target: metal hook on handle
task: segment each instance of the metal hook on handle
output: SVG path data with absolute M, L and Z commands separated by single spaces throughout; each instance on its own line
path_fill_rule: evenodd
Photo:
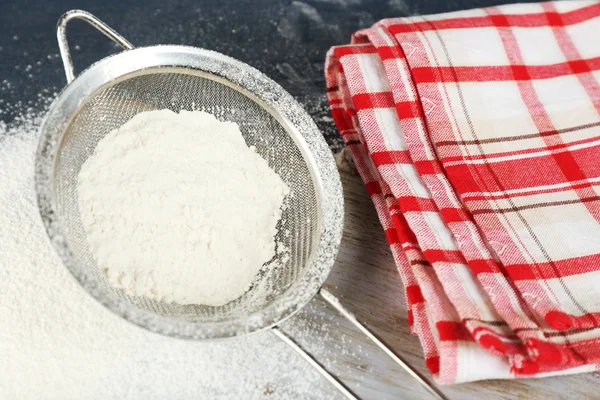
M 73 19 L 80 19 L 90 24 L 125 50 L 131 50 L 135 47 L 126 39 L 119 34 L 113 29 L 102 21 L 90 13 L 82 10 L 70 10 L 61 16 L 57 24 L 57 37 L 61 56 L 64 66 L 67 82 L 70 83 L 74 80 L 75 76 L 66 33 L 66 27 L 68 22 Z

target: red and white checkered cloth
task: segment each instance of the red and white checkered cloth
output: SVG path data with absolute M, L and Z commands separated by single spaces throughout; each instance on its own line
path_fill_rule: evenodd
M 332 114 L 374 202 L 405 285 L 411 328 L 420 338 L 428 366 L 438 383 L 451 383 L 496 378 L 535 377 L 597 370 L 600 365 L 600 40 L 600 2 L 570 1 L 512 5 L 429 16 L 387 19 L 353 35 L 352 44 L 331 49 L 326 64 L 327 88 Z

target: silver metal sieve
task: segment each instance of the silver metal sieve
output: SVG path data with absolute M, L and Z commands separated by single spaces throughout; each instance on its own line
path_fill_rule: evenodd
M 41 215 L 51 241 L 67 268 L 89 293 L 113 312 L 134 323 L 152 331 L 176 337 L 197 339 L 230 337 L 257 331 L 277 324 L 297 311 L 317 293 L 333 265 L 341 237 L 343 221 L 343 199 L 339 177 L 332 154 L 312 119 L 284 89 L 254 68 L 216 52 L 192 47 L 169 45 L 136 48 L 108 26 L 87 12 L 75 10 L 65 14 L 58 23 L 58 40 L 69 83 L 51 106 L 42 127 L 35 172 L 38 201 Z M 82 164 L 92 154 L 99 140 L 140 112 L 165 108 L 175 111 L 200 109 L 214 114 L 220 119 L 238 122 L 243 136 L 282 178 L 292 190 L 278 228 L 277 240 L 289 249 L 288 256 L 273 260 L 277 267 L 264 266 L 250 290 L 239 299 L 220 307 L 169 304 L 140 297 L 133 297 L 109 286 L 90 253 L 78 210 L 77 177 Z M 87 21 L 126 50 L 97 62 L 75 78 L 66 37 L 66 23 L 75 17 Z
M 273 333 L 299 353 L 348 399 L 358 399 L 354 394 L 291 339 L 275 326 L 298 311 L 317 293 L 353 324 L 438 399 L 446 399 L 426 378 L 392 351 L 341 305 L 335 296 L 323 289 L 319 291 L 333 265 L 341 239 L 343 224 L 343 199 L 339 175 L 331 152 L 310 116 L 284 89 L 254 68 L 219 53 L 193 47 L 166 45 L 137 48 L 100 20 L 85 11 L 73 10 L 64 14 L 58 22 L 58 40 L 68 84 L 51 106 L 42 126 L 35 168 L 35 182 L 40 213 L 50 239 L 65 265 L 85 290 L 111 311 L 148 330 L 175 337 L 194 339 L 211 339 L 232 337 L 273 327 Z M 247 144 L 255 146 L 257 151 L 292 189 L 278 227 L 277 241 L 289 250 L 264 266 L 249 291 L 240 298 L 220 307 L 169 304 L 140 297 L 133 297 L 111 287 L 90 254 L 78 207 L 77 177 L 81 167 L 103 137 L 141 112 L 164 108 L 174 110 L 205 110 L 222 119 L 237 122 Z M 73 19 L 83 19 L 127 51 L 99 60 L 75 78 L 66 36 L 66 24 Z

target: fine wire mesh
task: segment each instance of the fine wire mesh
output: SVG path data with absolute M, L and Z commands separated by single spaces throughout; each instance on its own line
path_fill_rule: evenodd
M 319 207 L 310 169 L 292 136 L 295 132 L 286 130 L 267 110 L 239 91 L 191 70 L 181 69 L 181 72 L 165 71 L 159 68 L 149 69 L 103 88 L 93 95 L 73 118 L 65 131 L 57 155 L 54 172 L 57 216 L 64 228 L 64 235 L 75 258 L 93 271 L 107 287 L 108 283 L 90 253 L 78 210 L 77 177 L 82 164 L 93 152 L 97 143 L 112 130 L 119 127 L 140 112 L 166 108 L 177 112 L 181 110 L 200 110 L 210 112 L 220 119 L 237 122 L 248 146 L 255 146 L 257 151 L 281 177 L 291 189 L 290 195 L 286 198 L 276 237 L 278 252 L 274 259 L 264 265 L 249 291 L 240 298 L 221 307 L 169 304 L 140 297 L 127 296 L 121 290 L 111 289 L 136 307 L 163 315 L 200 323 L 225 321 L 261 310 L 290 287 L 303 272 L 314 250 L 319 233 Z

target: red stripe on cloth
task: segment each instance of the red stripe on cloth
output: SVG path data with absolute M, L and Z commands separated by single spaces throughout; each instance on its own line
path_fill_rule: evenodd
M 368 93 L 356 94 L 352 96 L 352 100 L 355 108 L 357 112 L 361 110 L 366 110 L 376 108 L 394 108 L 395 104 L 391 92 L 374 92 L 372 93 Z
M 396 232 L 399 238 L 402 243 L 416 243 L 417 239 L 414 233 L 410 228 L 406 220 L 402 214 L 396 213 L 392 215 L 392 220 L 396 229 Z
M 554 27 L 563 27 L 566 25 L 565 24 L 560 15 L 556 12 L 546 12 L 546 16 L 548 20 L 548 25 Z
M 502 356 L 506 355 L 507 351 L 506 345 L 502 341 L 502 340 L 498 338 L 495 333 L 493 334 L 484 334 L 478 338 L 478 343 L 482 346 L 487 349 L 494 354 L 499 355 L 497 356 Z
M 510 80 L 519 81 L 527 81 L 531 80 L 531 75 L 529 71 L 528 66 L 522 65 L 511 65 L 512 79 Z
M 354 129 L 352 124 L 348 117 L 346 110 L 341 108 L 331 108 L 331 112 L 335 122 L 339 130 L 342 131 L 350 129 Z
M 530 353 L 534 355 L 532 358 L 539 364 L 546 365 L 576 365 L 584 363 L 584 358 L 571 351 L 571 349 L 563 345 L 560 345 L 544 342 L 537 339 L 531 339 L 527 341 L 526 346 L 529 349 Z
M 445 167 L 447 174 L 456 190 L 459 194 L 470 192 L 480 192 L 481 190 L 479 184 L 470 173 L 470 165 L 458 165 L 454 166 L 447 166 Z M 493 188 L 488 187 L 484 189 L 488 192 L 499 190 L 496 184 Z M 489 172 L 485 166 L 481 168 L 488 176 Z M 468 175 L 463 174 L 467 171 Z
M 510 371 L 517 376 L 526 377 L 532 377 L 536 374 L 540 372 L 540 365 L 537 363 L 529 359 L 525 359 L 518 364 L 512 364 Z
M 574 61 L 569 61 L 568 64 L 570 67 L 573 73 L 578 74 L 584 73 L 588 73 L 596 69 L 588 60 L 572 60 Z
M 536 263 L 535 265 L 527 264 L 521 264 L 505 265 L 506 270 L 512 279 L 516 281 L 526 280 L 547 279 L 551 279 L 576 275 L 583 274 L 590 272 L 597 271 L 600 264 L 600 254 L 593 254 L 591 255 L 574 258 L 555 261 L 551 263 L 547 262 L 543 263 Z
M 377 53 L 377 49 L 373 46 L 369 45 L 365 45 L 357 46 L 352 45 L 348 46 L 341 46 L 333 48 L 335 56 L 339 59 L 345 56 L 357 54 L 373 54 Z
M 395 228 L 390 228 L 385 230 L 385 234 L 388 242 L 390 246 L 395 244 L 400 243 L 400 241 Z
M 495 265 L 492 260 L 472 260 L 468 262 L 468 265 L 472 271 L 472 272 L 476 274 L 476 275 L 484 273 L 495 273 Z
M 586 179 L 587 175 L 582 169 L 585 168 L 584 164 L 578 163 L 574 156 L 577 154 L 593 152 L 594 156 L 592 157 L 598 157 L 600 146 L 595 146 L 584 151 L 579 150 L 556 153 L 553 153 L 553 157 L 559 167 L 562 171 L 569 182 L 577 181 Z M 600 175 L 600 168 L 595 168 L 597 169 L 591 173 L 594 173 L 588 177 L 598 177 L 594 172 L 598 172 Z M 595 164 L 600 167 L 600 162 Z
M 521 27 L 530 28 L 548 26 L 552 26 L 553 21 L 548 20 L 545 13 L 541 12 L 540 13 L 505 15 L 503 19 L 496 16 L 490 16 L 455 18 L 411 23 L 405 22 L 398 24 L 390 24 L 388 28 L 392 34 L 396 34 L 416 31 L 445 30 L 450 29 L 466 29 L 492 27 Z M 588 20 L 597 16 L 600 9 L 600 4 L 595 4 L 565 13 L 564 12 L 562 21 L 554 21 L 559 26 L 574 25 Z
M 372 196 L 376 194 L 381 194 L 382 192 L 381 186 L 380 186 L 379 182 L 375 181 L 371 182 L 369 182 L 365 184 L 365 185 L 370 196 Z
M 598 338 L 596 333 L 591 338 L 573 341 L 571 340 L 565 343 L 550 343 L 533 339 L 528 340 L 526 344 L 531 353 L 536 355 L 531 362 L 538 366 L 538 369 L 531 368 L 535 373 L 540 372 L 547 372 L 561 370 L 567 366 L 570 368 L 584 364 L 598 364 L 600 349 L 598 345 Z M 515 372 L 522 373 L 519 368 L 515 368 Z M 560 362 L 556 362 L 559 358 L 560 354 Z
M 435 67 L 427 66 L 425 67 L 416 67 L 411 70 L 413 80 L 417 83 L 437 83 L 439 79 L 438 77 L 444 77 L 448 76 L 448 82 L 452 82 L 454 78 L 453 73 L 458 69 L 451 67 Z
M 439 321 L 435 324 L 438 331 L 440 341 L 473 341 L 473 338 L 463 324 L 457 322 L 445 321 Z
M 437 161 L 429 160 L 420 160 L 422 161 L 418 161 L 414 162 L 415 167 L 421 176 L 422 175 L 435 174 L 440 173 L 442 172 L 438 162 Z
M 439 373 L 440 367 L 440 357 L 438 356 L 433 356 L 435 357 L 430 357 L 425 360 L 427 368 L 429 369 L 432 375 L 435 375 Z
M 420 212 L 438 212 L 437 207 L 435 203 L 432 199 L 412 196 L 404 196 L 397 199 L 402 210 L 404 213 L 417 211 Z
M 464 209 L 452 208 L 443 208 L 439 210 L 444 220 L 448 224 L 454 222 L 458 222 L 469 221 L 470 218 Z
M 545 151 L 559 152 L 570 151 L 573 146 L 581 145 L 600 141 L 600 136 L 595 136 L 586 139 L 571 141 L 567 143 L 562 143 L 562 142 L 551 145 L 540 147 L 534 147 L 518 150 L 502 152 L 497 152 L 493 154 L 493 158 L 507 156 L 526 155 L 530 154 L 534 157 L 537 153 Z M 482 160 L 490 157 L 490 154 L 472 154 L 442 157 L 443 163 L 456 162 L 461 162 L 468 163 L 469 161 Z M 538 136 L 548 136 L 559 133 L 557 130 L 552 132 L 545 132 Z
M 576 189 L 590 187 L 590 183 L 586 180 L 585 181 L 567 186 L 559 188 L 554 187 L 549 189 L 541 189 L 531 188 L 531 190 L 525 190 L 521 192 L 508 194 L 504 192 L 496 194 L 489 194 L 489 193 L 485 195 L 481 194 L 463 194 L 462 197 L 464 201 L 490 200 L 497 199 L 501 199 L 516 198 L 522 196 L 527 196 L 539 194 L 550 193 L 554 193 Z M 591 186 L 600 186 L 600 182 L 594 184 Z M 474 209 L 473 212 L 479 211 Z
M 384 61 L 390 59 L 394 59 L 403 57 L 403 54 L 402 49 L 396 46 L 380 46 L 376 48 L 382 61 Z
M 430 263 L 439 262 L 445 262 L 461 264 L 466 264 L 465 260 L 461 252 L 457 250 L 448 250 L 430 249 L 428 250 L 424 250 L 423 253 L 424 255 Z
M 585 329 L 597 327 L 600 320 L 600 312 L 588 312 L 582 315 L 571 315 L 557 310 L 548 312 L 544 317 L 544 319 L 552 328 L 563 331 L 574 329 Z
M 448 67 L 444 66 L 440 67 L 416 67 L 412 69 L 413 77 L 416 83 L 457 82 L 482 82 L 505 81 L 515 81 L 549 79 L 562 76 L 585 73 L 600 70 L 600 57 L 592 57 L 594 58 L 575 60 L 562 63 L 543 65 L 518 65 L 496 66 L 462 66 Z
M 487 185 L 486 191 L 491 192 L 536 187 L 559 184 L 566 182 L 574 182 L 586 179 L 600 177 L 600 162 L 594 162 L 600 150 L 600 144 L 590 147 L 558 153 L 552 153 L 535 157 L 521 158 L 514 160 L 505 160 L 495 161 L 489 157 L 486 164 L 452 165 L 445 165 L 445 170 L 459 193 L 480 192 L 480 186 L 475 180 L 472 174 L 478 177 L 479 181 L 483 180 Z M 496 184 L 497 177 L 502 177 L 502 188 Z M 545 171 L 541 175 L 539 171 Z M 514 171 L 519 171 L 518 175 Z
M 549 325 L 558 330 L 566 330 L 571 329 L 576 327 L 576 320 L 574 317 L 562 312 L 558 311 L 549 311 L 544 317 L 544 319 Z
M 406 286 L 406 292 L 409 302 L 411 305 L 424 302 L 425 300 L 422 294 L 420 287 L 417 285 Z
M 376 167 L 384 165 L 397 164 L 412 164 L 409 152 L 406 150 L 391 150 L 393 151 L 374 152 L 370 155 Z
M 412 309 L 408 309 L 407 314 L 408 323 L 411 328 L 414 324 L 414 317 Z
M 404 102 L 399 102 L 395 104 L 396 109 L 399 119 L 418 118 L 422 117 L 421 107 L 419 106 L 417 102 L 409 101 L 402 101 Z

